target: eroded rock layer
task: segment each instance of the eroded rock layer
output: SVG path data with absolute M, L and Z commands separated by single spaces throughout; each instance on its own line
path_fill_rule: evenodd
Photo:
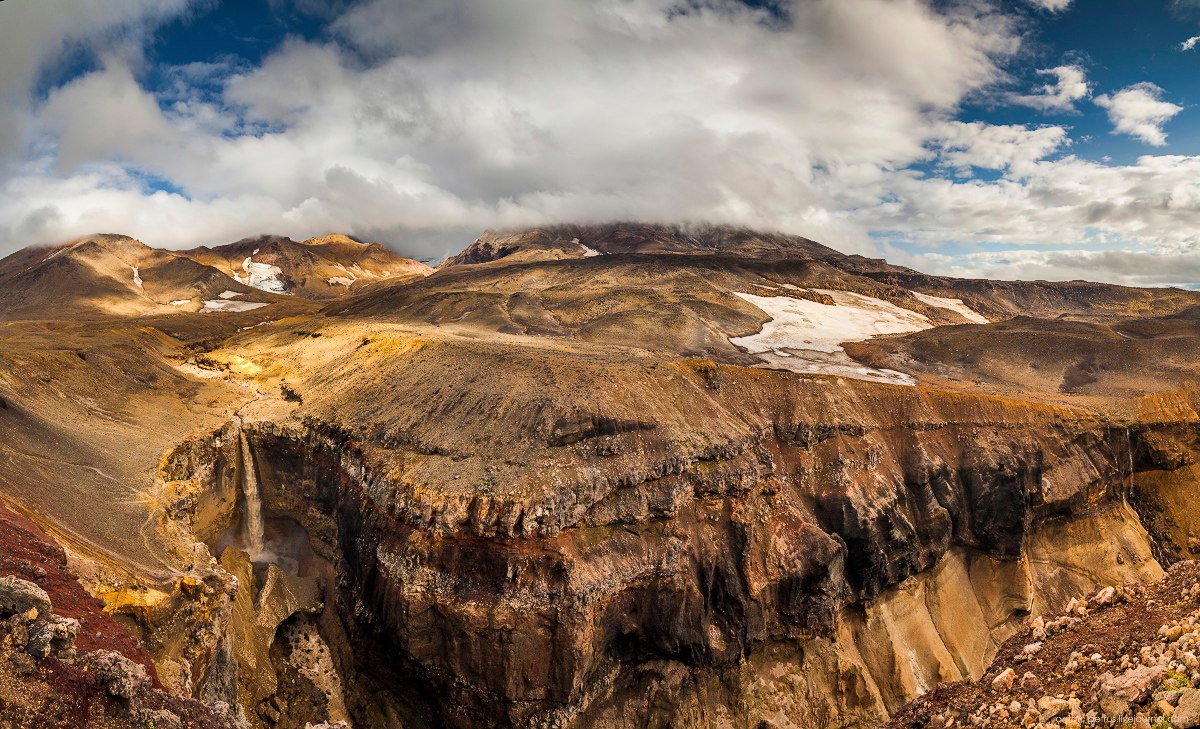
M 816 398 L 753 398 L 760 381 L 740 382 L 737 370 L 721 373 L 723 388 L 708 392 L 712 405 L 731 409 L 748 399 L 763 402 L 772 422 L 708 458 L 648 464 L 641 479 L 605 484 L 602 471 L 578 493 L 559 494 L 558 522 L 532 529 L 521 518 L 546 503 L 507 504 L 480 494 L 465 505 L 400 475 L 396 465 L 429 456 L 399 448 L 372 449 L 352 431 L 311 418 L 248 422 L 242 427 L 252 446 L 267 510 L 301 523 L 339 580 L 332 600 L 352 649 L 342 655 L 354 717 L 368 726 L 389 715 L 463 726 L 535 726 L 560 723 L 588 726 L 756 725 L 761 720 L 825 726 L 868 725 L 939 682 L 980 675 L 998 646 L 1031 615 L 1058 609 L 1070 596 L 1093 586 L 1154 579 L 1162 575 L 1148 534 L 1126 500 L 1130 484 L 1170 452 L 1191 452 L 1194 422 L 1166 422 L 1125 429 L 1072 410 L 863 384 L 837 398 L 862 404 L 840 420 Z M 237 505 L 238 437 L 232 427 L 179 449 L 169 467 L 171 478 L 204 481 L 199 512 L 216 512 L 207 501 Z M 579 448 L 626 447 L 651 433 L 602 425 Z

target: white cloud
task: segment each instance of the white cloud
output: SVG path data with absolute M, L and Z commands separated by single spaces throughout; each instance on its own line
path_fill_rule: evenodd
M 977 278 L 993 278 L 1017 280 L 1100 280 L 1132 286 L 1193 286 L 1200 281 L 1200 248 L 1193 244 L 1187 248 L 1171 247 L 1139 249 L 1119 248 L 1104 250 L 1072 249 L 1027 250 L 969 253 L 950 259 L 943 257 L 940 261 L 934 256 L 916 257 L 915 262 L 926 269 L 941 270 L 950 275 Z
M 965 96 L 1001 78 L 996 63 L 1016 51 L 1020 42 L 1009 18 L 969 4 L 939 11 L 917 0 L 814 0 L 794 5 L 788 22 L 738 2 L 715 0 L 681 11 L 675 0 L 450 0 L 435 5 L 378 1 L 357 4 L 333 26 L 339 44 L 287 43 L 258 67 L 231 79 L 218 103 L 173 91 L 170 105 L 140 87 L 132 67 L 118 58 L 52 93 L 36 113 L 47 156 L 29 160 L 21 175 L 9 178 L 0 213 L 0 248 L 29 243 L 32 230 L 49 239 L 103 229 L 127 231 L 159 245 L 188 245 L 225 229 L 239 233 L 339 230 L 397 240 L 413 232 L 615 218 L 705 219 L 803 231 L 851 250 L 874 250 L 864 230 L 846 222 L 840 200 L 929 154 L 926 145 Z M 169 181 L 191 197 L 159 196 L 135 213 L 130 202 L 142 194 L 144 176 L 99 176 L 117 165 Z
M 0 164 L 16 155 L 27 142 L 35 121 L 31 111 L 31 92 L 42 74 L 71 59 L 71 51 L 77 49 L 122 49 L 127 52 L 138 46 L 139 39 L 151 27 L 186 10 L 193 0 L 57 0 L 53 3 L 33 2 L 10 2 L 0 7 L 0 130 Z
M 1074 102 L 1087 98 L 1091 91 L 1086 79 L 1086 71 L 1077 65 L 1067 65 L 1037 71 L 1041 76 L 1054 76 L 1054 81 L 1041 86 L 1036 93 L 1023 95 L 1014 94 L 1009 97 L 1010 102 L 1046 111 L 1066 112 L 1075 110 Z
M 1166 142 L 1166 135 L 1161 127 L 1184 109 L 1183 107 L 1162 100 L 1163 89 L 1152 83 L 1142 82 L 1125 88 L 1113 94 L 1096 97 L 1095 103 L 1107 111 L 1109 119 L 1115 128 L 1114 133 L 1124 133 L 1135 137 L 1153 146 L 1164 146 Z
M 27 92 L 52 53 L 24 73 L 2 110 L 28 120 L 23 154 L 0 169 L 0 256 L 18 246 L 99 231 L 127 232 L 155 245 L 194 246 L 268 231 L 298 237 L 337 231 L 390 241 L 413 253 L 444 253 L 460 247 L 484 227 L 618 219 L 711 220 L 798 232 L 850 252 L 880 253 L 872 233 L 884 232 L 889 258 L 946 273 L 1101 279 L 1148 283 L 1200 278 L 1186 262 L 1200 242 L 1200 157 L 1148 156 L 1125 166 L 1070 157 L 1070 130 L 1064 126 L 996 125 L 954 119 L 965 100 L 1006 80 L 1002 65 L 1020 49 L 1020 25 L 975 3 L 930 4 L 916 0 L 813 0 L 792 5 L 788 21 L 731 1 L 709 0 L 682 14 L 674 0 L 444 0 L 438 4 L 371 1 L 356 4 L 335 22 L 329 43 L 286 42 L 258 66 L 200 65 L 160 70 L 171 82 L 156 95 L 140 84 L 136 54 L 120 53 L 78 29 L 58 37 L 84 41 L 102 54 L 98 68 L 34 100 Z M 1098 99 L 1120 131 L 1156 141 L 1179 107 L 1160 100 L 1161 90 L 1145 83 Z M 1049 82 L 1022 102 L 1046 111 L 1065 110 L 1088 95 L 1086 75 L 1076 66 L 1045 69 Z M 156 23 L 147 3 L 122 24 Z M 157 179 L 186 194 L 152 190 Z M 1 55 L 11 26 L 0 22 Z M 212 80 L 235 74 L 213 95 Z
M 1068 8 L 1073 0 L 1027 0 L 1030 4 L 1041 9 L 1047 10 L 1051 12 L 1060 12 Z
M 1180 51 L 1189 51 L 1194 49 L 1200 41 L 1200 36 L 1195 36 L 1187 39 L 1187 40 L 1180 44 Z
M 890 184 L 890 197 L 879 194 L 880 204 L 858 211 L 853 220 L 870 229 L 890 231 L 889 241 L 906 249 L 932 251 L 915 255 L 896 248 L 888 257 L 919 269 L 959 276 L 1064 279 L 1084 278 L 1142 285 L 1200 281 L 1200 156 L 1146 155 L 1129 165 L 1108 165 L 1072 157 L 1042 160 L 992 181 L 974 179 L 957 181 L 909 175 Z M 980 247 L 1008 249 L 978 252 Z
M 945 165 L 965 170 L 972 167 L 994 170 L 1009 170 L 1019 176 L 1032 169 L 1032 165 L 1070 143 L 1066 129 L 1060 126 L 991 125 L 978 122 L 948 122 L 942 128 L 942 132 L 933 144 L 939 153 L 939 160 Z

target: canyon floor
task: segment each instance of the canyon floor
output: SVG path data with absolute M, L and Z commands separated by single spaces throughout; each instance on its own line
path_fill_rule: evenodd
M 163 251 L 119 235 L 95 235 L 52 247 L 28 248 L 0 261 L 0 501 L 0 647 L 0 726 L 471 727 L 722 727 L 1033 726 L 1070 719 L 1170 721 L 1195 681 L 1179 644 L 1154 648 L 1160 627 L 1193 637 L 1200 472 L 1200 293 L 1073 282 L 1007 282 L 942 278 L 834 250 L 803 238 L 728 228 L 619 224 L 486 233 L 436 269 L 339 235 L 298 242 L 270 236 L 188 251 Z M 1190 683 L 1107 702 L 1101 673 L 1114 681 L 1140 666 Z M 1034 658 L 1013 662 L 1044 626 L 1110 587 L 1117 598 L 1048 636 Z M 1106 616 L 1117 616 L 1126 633 L 1100 635 Z M 998 692 L 995 678 L 1014 665 L 1015 682 Z

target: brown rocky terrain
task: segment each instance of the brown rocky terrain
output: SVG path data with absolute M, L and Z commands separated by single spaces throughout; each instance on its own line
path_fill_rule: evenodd
M 939 726 L 1025 727 L 1119 725 L 1160 729 L 1200 727 L 1200 660 L 1197 656 L 1200 586 L 1200 570 L 1196 562 L 1178 562 L 1160 582 L 1115 589 L 1111 586 L 1071 601 L 1061 616 L 1034 619 L 1032 628 L 1006 641 L 982 679 L 944 684 L 904 708 L 886 725 L 892 729 Z
M 171 301 L 187 300 L 189 304 L 217 296 L 226 289 L 246 293 L 252 291 L 217 271 L 185 258 L 151 248 L 140 242 L 123 236 L 103 235 L 86 238 L 57 246 L 26 248 L 0 262 L 0 301 L 5 319 L 69 319 L 80 316 L 133 316 L 172 312 Z
M 399 256 L 378 243 L 364 244 L 343 235 L 334 234 L 298 242 L 279 236 L 259 236 L 212 248 L 203 247 L 181 252 L 182 256 L 217 269 L 241 281 L 247 281 L 253 270 L 247 270 L 247 261 L 279 269 L 279 282 L 284 292 L 315 299 L 331 299 L 381 280 L 408 281 L 428 275 L 432 270 L 429 266 L 409 258 Z
M 233 721 L 226 707 L 215 707 L 164 692 L 157 678 L 154 663 L 142 645 L 104 609 L 104 603 L 87 593 L 69 570 L 64 551 L 32 522 L 0 504 L 0 650 L 0 725 L 11 727 L 137 727 L 226 727 Z
M 0 325 L 0 493 L 65 545 L 72 571 L 149 653 L 165 690 L 236 709 L 237 722 L 258 728 L 344 721 L 356 726 L 875 727 L 942 682 L 979 678 L 1012 637 L 1098 587 L 1158 581 L 1172 562 L 1200 550 L 1200 526 L 1190 508 L 1200 433 L 1197 332 L 1190 322 L 1200 294 L 1094 285 L 952 281 L 837 252 L 805 239 L 724 228 L 615 225 L 488 233 L 429 276 L 380 280 L 324 304 L 250 287 L 267 307 L 243 311 L 107 307 L 84 326 L 42 304 Z M 262 238 L 205 265 L 218 274 L 298 282 Z M 242 253 L 281 272 L 233 267 Z M 34 253 L 0 261 L 0 271 L 27 267 Z

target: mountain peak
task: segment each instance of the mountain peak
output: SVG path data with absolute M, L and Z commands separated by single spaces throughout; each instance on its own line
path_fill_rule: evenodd
M 77 256 L 100 252 L 124 258 L 140 259 L 155 249 L 134 238 L 122 234 L 104 233 L 84 236 L 56 245 L 33 249 L 51 252 L 42 260 L 46 260 L 61 255 L 72 255 Z
M 400 256 L 378 243 L 363 243 L 343 234 L 334 233 L 299 241 L 276 235 L 261 235 L 214 247 L 203 247 L 181 252 L 185 256 L 218 269 L 236 279 L 274 291 L 294 294 L 314 299 L 332 299 L 370 282 L 422 277 L 432 272 L 429 267 L 411 259 Z
M 334 245 L 344 245 L 365 248 L 371 245 L 355 239 L 347 235 L 339 233 L 335 233 L 322 236 L 314 237 L 302 241 L 303 245 L 313 246 Z
M 461 253 L 447 261 L 447 266 L 490 262 L 504 258 L 512 262 L 593 257 L 609 254 L 659 254 L 735 256 L 768 260 L 793 259 L 827 261 L 841 261 L 849 257 L 828 247 L 803 237 L 727 225 L 616 222 L 590 225 L 557 225 L 523 229 L 488 230 Z

